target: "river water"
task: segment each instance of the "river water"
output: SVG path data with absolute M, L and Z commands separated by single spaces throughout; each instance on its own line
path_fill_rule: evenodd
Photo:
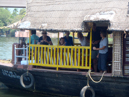
M 19 42 L 19 38 L 16 38 L 12 37 L 14 38 L 0 37 L 0 59 L 4 59 L 9 60 L 7 59 L 12 59 L 12 44 L 14 43 L 18 43 Z M 50 95 L 38 95 L 24 92 L 20 91 L 17 91 L 8 89 L 2 90 L 4 89 L 0 89 L 0 97 L 58 97 L 60 96 Z M 57 39 L 52 39 L 54 45 L 55 45 L 59 42 L 58 41 Z
M 12 44 L 14 43 L 18 43 L 19 39 L 17 38 L 11 38 L 7 37 L 9 38 L 5 37 L 0 37 L 0 59 L 12 59 Z

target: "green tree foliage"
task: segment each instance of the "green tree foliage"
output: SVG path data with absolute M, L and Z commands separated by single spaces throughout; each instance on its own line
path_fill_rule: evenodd
M 21 9 L 19 13 L 18 12 L 17 8 L 14 9 L 12 15 L 11 12 L 7 9 L 9 8 L 0 8 L 0 27 L 9 25 L 14 23 L 20 20 L 25 16 L 26 12 L 26 10 L 25 9 Z M 7 34 L 8 32 L 8 36 L 10 36 L 14 37 L 15 35 L 15 31 L 17 30 L 13 29 L 0 29 L 0 35 L 6 33 Z
M 2 22 L 1 26 L 7 26 L 8 24 L 8 20 L 11 15 L 11 13 L 7 10 L 9 9 L 0 8 L 0 24 Z

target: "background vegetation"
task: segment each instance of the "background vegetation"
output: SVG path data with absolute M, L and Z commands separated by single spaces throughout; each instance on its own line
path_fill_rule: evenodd
M 26 13 L 26 9 L 22 8 L 24 9 L 22 9 L 18 12 L 19 11 L 15 8 L 12 13 L 10 12 L 8 8 L 0 8 L 0 27 L 6 26 L 14 23 L 20 20 L 24 17 Z M 0 35 L 7 35 L 9 37 L 14 37 L 15 35 L 15 31 L 17 30 L 13 29 L 9 29 L 7 28 L 5 29 L 0 29 Z

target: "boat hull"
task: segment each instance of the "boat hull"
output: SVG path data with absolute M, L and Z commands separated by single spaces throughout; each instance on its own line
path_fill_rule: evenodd
M 35 92 L 55 94 L 64 95 L 76 96 L 80 96 L 80 92 L 83 87 L 86 86 L 87 82 L 87 80 L 86 73 L 70 72 L 65 71 L 47 70 L 30 70 L 29 72 L 33 75 L 34 79 L 34 83 L 32 87 L 28 89 L 23 88 L 20 83 L 20 76 L 27 71 L 23 69 L 19 69 L 11 67 L 0 66 L 0 81 L 4 83 L 7 87 L 15 89 L 30 91 L 35 91 Z M 93 82 L 90 79 L 90 85 L 95 91 L 96 95 L 101 95 L 101 97 L 110 97 L 108 96 L 115 97 L 128 97 L 129 95 L 129 78 L 127 77 L 120 77 L 104 76 L 103 80 L 99 83 L 97 84 Z M 93 75 L 93 79 L 98 80 L 100 79 L 100 76 L 97 76 Z

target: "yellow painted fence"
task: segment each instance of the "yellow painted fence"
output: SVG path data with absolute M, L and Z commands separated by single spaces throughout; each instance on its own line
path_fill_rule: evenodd
M 89 69 L 91 68 L 90 61 L 90 47 L 85 47 L 79 46 L 81 47 L 67 46 L 69 47 L 65 46 L 57 46 L 41 45 L 30 45 L 31 49 L 32 48 L 30 52 L 30 57 L 29 57 L 31 61 L 30 61 L 29 65 L 41 66 L 50 67 L 56 67 L 58 71 L 58 68 L 68 68 L 85 69 Z
M 58 46 L 44 45 L 30 44 L 29 47 L 29 65 L 39 66 L 48 67 L 54 67 L 58 70 L 60 68 L 78 69 L 91 69 L 91 53 L 92 43 L 91 45 L 92 41 L 92 37 L 91 36 L 90 38 L 90 46 Z M 91 35 L 92 36 L 92 32 Z

